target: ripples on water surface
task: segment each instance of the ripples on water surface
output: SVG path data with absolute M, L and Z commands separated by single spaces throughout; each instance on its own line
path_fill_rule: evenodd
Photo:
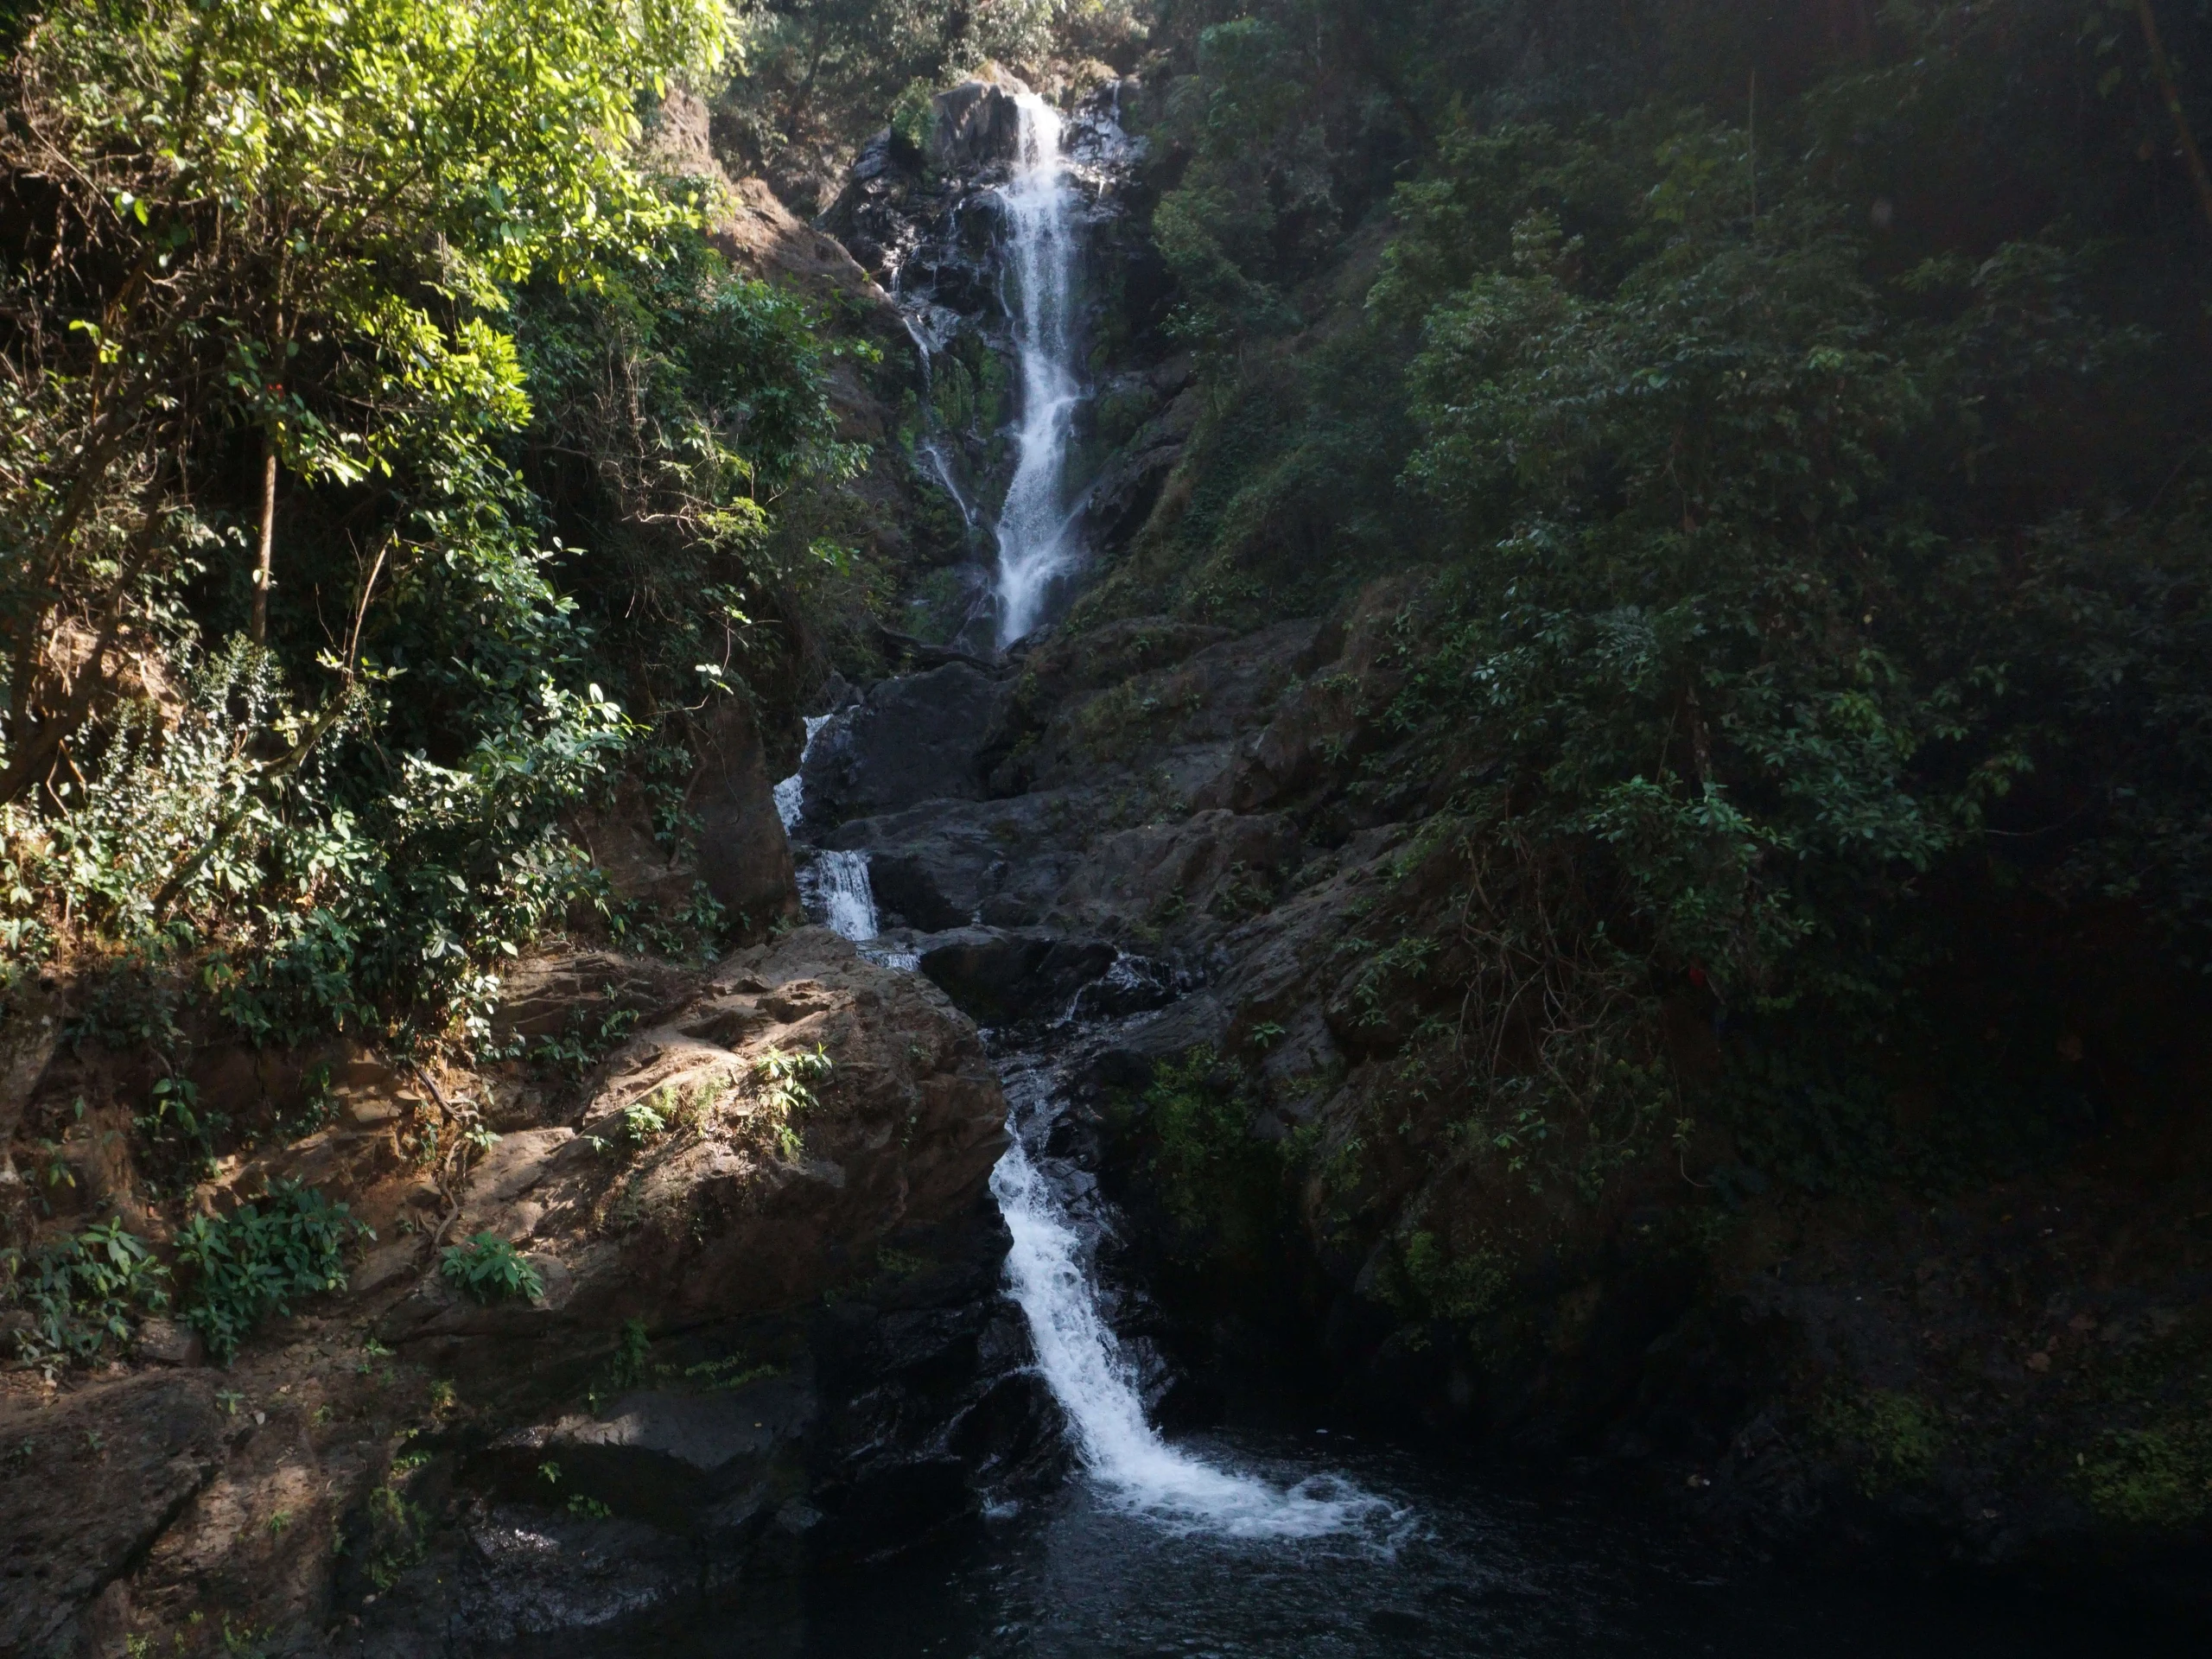
M 759 1589 L 676 1629 L 609 1643 L 593 1659 L 1084 1659 L 1093 1656 L 1258 1659 L 2195 1659 L 2209 1651 L 2202 1634 L 2135 1629 L 2094 1610 L 2054 1610 L 2016 1598 L 1923 1595 L 1890 1580 L 1797 1579 L 1761 1573 L 1720 1575 L 1581 1505 L 1503 1494 L 1424 1471 L 1413 1459 L 1328 1440 L 1327 1475 L 1300 1444 L 1261 1437 L 1197 1437 L 1181 1446 L 1277 1488 L 1343 1478 L 1381 1499 L 1345 1529 L 1318 1537 L 1243 1539 L 1198 1534 L 1131 1512 L 1111 1489 L 1085 1479 L 993 1522 L 986 1540 L 898 1566 Z

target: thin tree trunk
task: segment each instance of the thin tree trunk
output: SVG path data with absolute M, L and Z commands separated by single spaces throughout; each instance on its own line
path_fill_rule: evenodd
M 257 569 L 256 574 L 250 628 L 251 638 L 256 645 L 265 645 L 268 593 L 271 583 L 273 553 L 273 529 L 278 460 L 273 436 L 265 436 Z
M 2153 72 L 2176 130 L 2177 141 L 2208 220 L 2212 222 L 2212 180 L 2184 112 L 2150 0 L 2137 0 L 2136 9 L 2147 46 Z

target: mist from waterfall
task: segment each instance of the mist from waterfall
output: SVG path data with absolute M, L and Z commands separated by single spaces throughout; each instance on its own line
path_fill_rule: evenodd
M 1066 495 L 1066 473 L 1075 414 L 1084 396 L 1076 357 L 1075 305 L 1077 200 L 1063 150 L 1063 118 L 1043 98 L 1027 92 L 1014 95 L 1020 118 L 1020 156 L 1003 196 L 1007 213 L 1006 297 L 1014 327 L 1021 392 L 1020 424 L 1015 433 L 1017 462 L 997 526 L 998 644 L 1002 649 L 1033 631 L 1041 622 L 1052 584 L 1072 568 L 1077 556 Z
M 876 940 L 881 929 L 870 878 L 868 854 L 859 851 L 824 849 L 818 854 L 811 865 L 801 869 L 798 880 L 802 899 L 808 911 L 840 936 L 860 944 Z

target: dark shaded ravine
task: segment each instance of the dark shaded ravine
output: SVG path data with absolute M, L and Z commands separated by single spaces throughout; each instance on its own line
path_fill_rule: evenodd
M 1025 361 L 1014 475 L 976 494 L 1001 496 L 995 571 L 974 570 L 955 648 L 911 652 L 909 671 L 832 699 L 796 779 L 780 791 L 812 912 L 883 964 L 929 977 L 985 1029 L 1016 1136 L 992 1185 L 1014 1238 L 1002 1293 L 1020 1308 L 1071 1454 L 1065 1483 L 987 1492 L 981 1517 L 912 1556 L 784 1582 L 752 1582 L 575 1647 L 583 1655 L 803 1656 L 1363 1655 L 1936 1656 L 2202 1652 L 2202 1624 L 2039 1600 L 2018 1577 L 1958 1588 L 1784 1571 L 1751 1545 L 1696 1541 L 1641 1497 L 1607 1497 L 1598 1484 L 1519 1487 L 1489 1465 L 1381 1443 L 1374 1420 L 1319 1421 L 1293 1367 L 1246 1379 L 1236 1409 L 1201 1429 L 1162 1433 L 1158 1409 L 1179 1382 L 1141 1274 L 1157 1257 L 1107 1196 L 1129 1179 L 1129 1148 L 1103 1131 L 1098 1101 L 1227 1029 L 1208 981 L 1255 969 L 1227 955 L 1224 933 L 1163 940 L 1153 918 L 1183 910 L 1185 879 L 1163 877 L 1164 847 L 1210 812 L 1259 835 L 1277 831 L 1226 779 L 1245 691 L 1330 661 L 1313 624 L 1251 646 L 1195 637 L 1165 648 L 1198 663 L 1221 650 L 1190 706 L 1219 702 L 1231 741 L 1137 753 L 1118 776 L 1071 765 L 1082 746 L 1063 744 L 1056 778 L 1019 757 L 1048 731 L 1024 699 L 1024 641 L 1002 659 L 976 656 L 1049 620 L 1079 558 L 1084 510 L 1059 472 L 1080 423 L 1066 365 L 1027 361 L 1046 346 L 1069 359 L 1071 251 L 1061 245 L 1049 273 L 1021 267 L 1020 303 L 969 324 Z M 1077 200 L 1058 181 L 1023 196 L 1039 129 L 982 92 L 969 122 L 982 174 L 932 221 L 906 220 L 862 192 L 844 211 L 907 251 L 877 262 L 930 282 L 906 291 L 928 389 L 949 273 L 976 277 L 963 216 L 973 198 L 1002 188 L 1014 204 L 995 251 L 1066 233 Z M 931 429 L 921 446 L 973 534 L 977 515 L 958 479 L 958 434 Z M 1245 869 L 1227 823 L 1209 830 L 1224 873 Z M 1116 644 L 1147 662 L 1170 626 Z M 1341 862 L 1387 851 L 1388 825 Z
M 1047 1659 L 1096 1655 L 1526 1656 L 1915 1656 L 2036 1659 L 2096 1651 L 2157 1656 L 2203 1651 L 2202 1624 L 2024 1595 L 2021 1585 L 1921 1586 L 1895 1576 L 1810 1574 L 1684 1535 L 1678 1521 L 1586 1481 L 1535 1487 L 1465 1457 L 1387 1444 L 1371 1422 L 1332 1419 L 1287 1373 L 1245 1389 L 1224 1423 L 1160 1437 L 1167 1453 L 1279 1507 L 1180 1503 L 1133 1489 L 1122 1448 L 1096 1445 L 1064 1377 L 1046 1363 L 1076 1457 L 1064 1484 L 1000 1497 L 976 1523 L 914 1557 L 790 1584 L 753 1584 L 578 1649 L 588 1659 L 645 1656 L 982 1656 Z M 1096 1108 L 1105 1078 L 1128 1077 L 1185 1040 L 1205 1000 L 1205 963 L 1146 958 L 1046 919 L 991 926 L 976 902 L 957 927 L 922 928 L 868 887 L 866 953 L 934 978 L 979 1019 L 1014 1112 L 1021 1171 L 1048 1195 L 1051 1215 L 1080 1234 L 1081 1290 L 1098 1319 L 1124 1334 L 1113 1356 L 1154 1421 L 1180 1380 L 1147 1334 L 1160 1321 L 1137 1273 L 1148 1256 L 1106 1195 L 1116 1179 Z M 966 835 L 989 842 L 986 885 L 1015 895 L 1064 880 L 1084 855 L 1046 828 L 1054 816 L 1035 799 L 894 801 L 899 766 L 936 742 L 957 750 L 960 726 L 1005 689 L 980 673 L 942 669 L 873 686 L 828 733 L 844 752 L 811 756 L 812 773 L 886 810 L 821 833 L 844 850 L 801 854 L 839 876 L 813 882 L 817 919 L 854 924 L 853 881 L 874 865 L 889 871 L 899 903 L 955 887 Z M 1019 1217 L 1007 1287 L 1022 1292 Z
M 2097 1607 L 2048 1605 L 2023 1596 L 1750 1568 L 1724 1569 L 1603 1501 L 1567 1492 L 1510 1489 L 1476 1472 L 1328 1434 L 1258 1427 L 1205 1432 L 1181 1442 L 1192 1452 L 1285 1483 L 1326 1470 L 1402 1504 L 1406 1516 L 1394 1537 L 1240 1541 L 1183 1532 L 1123 1513 L 1086 1479 L 993 1518 L 955 1544 L 863 1573 L 760 1586 L 575 1649 L 584 1659 L 1084 1659 L 1094 1656 L 1495 1656 L 1498 1659 L 2062 1659 L 2094 1652 L 2155 1659 L 2203 1652 L 2204 1631 Z

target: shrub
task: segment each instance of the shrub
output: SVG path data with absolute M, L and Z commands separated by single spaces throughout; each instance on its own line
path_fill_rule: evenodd
M 1947 1427 L 1937 1410 L 1913 1394 L 1873 1388 L 1853 1395 L 1833 1398 L 1821 1408 L 1819 1427 L 1855 1467 L 1857 1484 L 1869 1496 L 1924 1480 L 1932 1473 L 1949 1437 Z
M 648 1099 L 623 1109 L 619 1115 L 621 1138 L 632 1147 L 642 1147 L 665 1132 L 668 1125 L 663 1113 Z
M 182 1307 L 184 1319 L 202 1335 L 211 1355 L 226 1364 L 270 1312 L 289 1316 L 292 1300 L 344 1288 L 343 1250 L 349 1243 L 375 1236 L 340 1204 L 332 1204 L 320 1190 L 296 1182 L 273 1182 L 264 1207 L 247 1204 L 228 1216 L 194 1216 L 180 1232 L 177 1263 L 192 1274 Z
M 1436 1233 L 1422 1229 L 1403 1241 L 1383 1287 L 1386 1297 L 1402 1315 L 1412 1319 L 1435 1319 L 1465 1323 L 1479 1318 L 1497 1305 L 1509 1284 L 1503 1264 L 1495 1252 L 1486 1249 L 1451 1250 Z
M 1162 1064 L 1142 1097 L 1144 1122 L 1154 1142 L 1149 1170 L 1160 1200 L 1177 1226 L 1179 1252 L 1210 1243 L 1235 1256 L 1249 1255 L 1280 1221 L 1284 1166 L 1281 1149 L 1257 1140 L 1249 1132 L 1250 1104 L 1230 1071 L 1211 1047 L 1188 1051 L 1179 1063 Z
M 2196 1424 L 2185 1424 L 2142 1430 L 2110 1430 L 2096 1458 L 2082 1460 L 2081 1474 L 2091 1507 L 2101 1516 L 2140 1527 L 2181 1527 L 2197 1521 L 2212 1507 L 2212 1435 Z
M 33 1259 L 27 1273 L 17 1251 L 0 1255 L 11 1271 L 14 1297 L 31 1314 L 31 1325 L 16 1332 L 21 1357 L 51 1370 L 62 1363 L 91 1362 L 112 1341 L 128 1341 L 137 1310 L 160 1312 L 168 1302 L 161 1282 L 168 1270 L 152 1257 L 146 1242 L 124 1230 L 119 1219 L 112 1218 L 47 1244 Z
M 815 1080 L 829 1076 L 834 1062 L 818 1047 L 810 1053 L 771 1050 L 753 1063 L 753 1081 L 761 1089 L 779 1146 L 787 1158 L 798 1158 L 803 1143 L 795 1120 L 819 1104 L 812 1086 Z
M 543 1282 L 536 1269 L 510 1242 L 489 1232 L 479 1232 L 465 1244 L 449 1247 L 443 1252 L 441 1271 L 445 1278 L 478 1302 L 486 1305 L 505 1300 L 535 1300 L 543 1295 Z

